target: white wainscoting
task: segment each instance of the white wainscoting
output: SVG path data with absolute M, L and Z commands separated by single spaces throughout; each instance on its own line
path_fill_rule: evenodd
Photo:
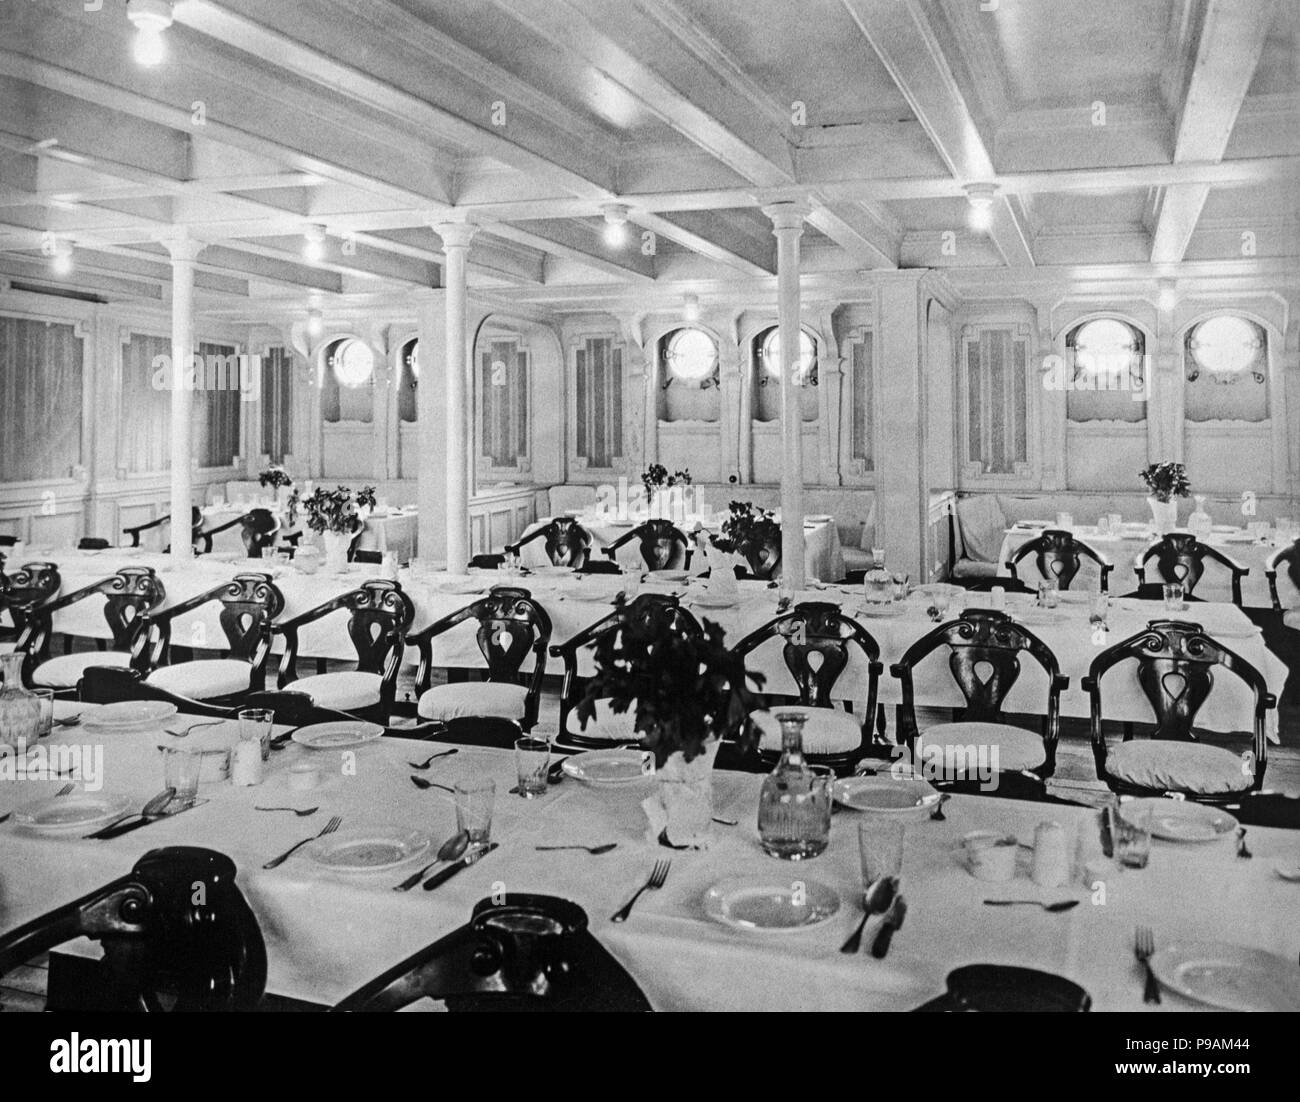
M 1203 422 L 1185 424 L 1185 464 L 1193 487 L 1199 492 L 1239 492 L 1247 489 L 1263 496 L 1274 489 L 1273 428 L 1271 420 L 1253 423 Z
M 695 481 L 718 482 L 724 480 L 723 467 L 726 450 L 723 446 L 721 424 L 717 422 L 693 421 L 661 421 L 658 425 L 658 461 L 671 472 L 689 469 Z
M 753 462 L 753 481 L 757 483 L 780 483 L 784 464 L 784 459 L 779 422 L 754 422 L 752 436 Z M 805 486 L 819 482 L 821 469 L 819 423 L 814 421 L 804 421 L 803 426 L 803 465 Z
M 474 494 L 470 502 L 470 522 L 471 554 L 499 553 L 507 543 L 514 542 L 537 517 L 536 504 L 537 488 L 531 485 L 495 489 Z
M 342 421 L 335 423 L 322 424 L 322 478 L 372 478 L 375 467 L 374 444 L 375 438 L 373 425 L 367 422 Z
M 1073 490 L 1091 490 L 1104 491 L 1133 483 L 1138 471 L 1147 466 L 1148 431 L 1146 422 L 1097 421 L 1074 423 L 1067 422 L 1065 456 L 1067 486 Z

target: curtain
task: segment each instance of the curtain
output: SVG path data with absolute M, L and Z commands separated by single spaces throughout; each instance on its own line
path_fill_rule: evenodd
M 160 357 L 170 366 L 172 346 L 169 338 L 132 332 L 122 354 L 121 398 L 119 416 L 118 464 L 129 473 L 161 472 L 170 469 L 170 449 L 171 394 L 169 368 L 162 386 L 154 387 L 155 362 Z
M 609 337 L 588 338 L 576 353 L 576 455 L 585 458 L 589 467 L 612 468 L 614 459 L 622 455 L 622 349 Z
M 479 455 L 489 459 L 492 465 L 498 467 L 516 467 L 519 458 L 528 455 L 527 432 L 527 407 L 528 367 L 526 351 L 519 349 L 514 341 L 494 341 L 480 357 L 480 369 L 478 378 L 479 422 Z
M 192 412 L 192 455 L 198 457 L 200 467 L 217 467 L 230 466 L 240 450 L 240 422 L 241 416 L 240 365 L 234 346 L 200 342 L 198 350 L 204 369 L 204 378 L 196 381 Z
M 80 463 L 83 401 L 84 344 L 71 325 L 0 315 L 0 407 L 4 412 L 4 432 L 0 436 L 0 482 L 17 482 L 69 477 L 72 467 Z
M 1014 474 L 1017 463 L 1027 463 L 1027 409 L 1026 376 L 1028 342 L 1003 329 L 983 329 L 977 339 L 966 340 L 967 394 L 967 460 L 981 464 L 986 474 Z
M 873 418 L 873 332 L 867 329 L 862 335 L 862 340 L 852 343 L 852 380 L 853 392 L 852 431 L 852 457 L 862 461 L 866 470 L 874 470 L 874 460 L 872 442 Z
M 293 373 L 290 351 L 282 346 L 270 347 L 262 359 L 261 397 L 262 401 L 262 450 L 266 452 L 271 463 L 283 463 L 286 455 L 292 454 L 292 411 Z

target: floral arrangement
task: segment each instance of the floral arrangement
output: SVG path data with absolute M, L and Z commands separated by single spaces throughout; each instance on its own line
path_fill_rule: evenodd
M 679 485 L 688 486 L 692 484 L 692 477 L 688 469 L 680 470 L 670 474 L 664 466 L 658 463 L 650 465 L 642 475 L 641 480 L 646 492 L 647 497 L 653 497 L 655 490 Z
M 761 703 L 746 681 L 761 688 L 763 677 L 745 672 L 743 660 L 724 645 L 724 629 L 706 618 L 702 634 L 636 631 L 627 626 L 604 634 L 597 640 L 593 656 L 596 672 L 576 710 L 583 723 L 593 719 L 597 700 L 607 700 L 613 712 L 623 714 L 636 703 L 635 730 L 643 735 L 643 746 L 653 752 L 659 768 L 678 750 L 688 763 L 700 754 L 710 736 L 722 739 L 740 738 L 744 749 L 758 737 L 746 718 Z M 621 595 L 615 601 L 619 613 L 625 608 Z
M 271 465 L 259 472 L 258 481 L 261 486 L 277 489 L 294 485 L 293 480 L 282 465 Z
M 1184 464 L 1167 461 L 1150 465 L 1138 473 L 1154 497 L 1161 502 L 1168 502 L 1174 497 L 1189 497 L 1191 490 Z
M 772 545 L 780 547 L 781 529 L 774 513 L 748 502 L 732 501 L 729 505 L 729 515 L 722 525 L 720 538 L 715 539 L 714 544 L 720 551 L 743 554 L 748 559 L 750 550 Z
M 295 513 L 299 506 L 305 511 L 307 526 L 314 532 L 350 535 L 362 528 L 363 520 L 359 512 L 362 507 L 373 509 L 377 503 L 374 486 L 364 487 L 355 493 L 342 485 L 331 491 L 320 488 L 301 500 L 295 492 L 290 502 L 290 508 Z

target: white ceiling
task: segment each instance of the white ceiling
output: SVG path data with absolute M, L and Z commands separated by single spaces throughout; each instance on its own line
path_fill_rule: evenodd
M 125 0 L 105 0 L 99 12 L 66 0 L 0 3 L 0 278 L 68 285 L 116 300 L 166 303 L 170 286 L 164 238 L 182 228 L 209 245 L 200 257 L 199 307 L 231 318 L 356 296 L 393 296 L 440 280 L 439 221 L 468 219 L 482 225 L 471 251 L 471 282 L 480 289 L 577 308 L 584 287 L 640 294 L 772 280 L 776 250 L 762 204 L 787 197 L 812 204 L 804 251 L 818 274 L 909 266 L 946 267 L 957 279 L 1036 278 L 1095 269 L 1141 277 L 1204 261 L 1234 272 L 1294 272 L 1300 249 L 1300 4 L 1287 0 L 533 0 L 178 0 L 165 63 L 153 70 L 135 64 Z M 981 180 L 999 186 L 988 233 L 969 230 L 963 186 Z M 633 243 L 615 249 L 603 243 L 600 207 L 613 201 L 631 208 Z M 74 274 L 59 280 L 40 251 L 50 233 L 74 243 Z M 331 234 L 324 261 L 303 258 L 303 227 L 315 221 Z M 1258 255 L 1242 256 L 1241 232 L 1254 233 Z M 644 230 L 656 235 L 653 256 L 638 247 Z

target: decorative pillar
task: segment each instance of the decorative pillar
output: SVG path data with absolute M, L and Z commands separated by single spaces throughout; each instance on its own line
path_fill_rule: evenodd
M 418 522 L 417 534 L 418 556 L 422 561 L 434 564 L 447 564 L 446 468 L 448 453 L 441 397 L 446 392 L 446 291 L 439 289 L 420 291 L 417 296 L 418 316 L 420 381 L 417 390 L 416 430 L 417 434 L 416 463 Z M 454 569 L 464 569 L 467 560 Z
M 440 223 L 433 227 L 443 241 L 446 316 L 445 339 L 446 358 L 445 401 L 446 494 L 445 499 L 446 554 L 449 571 L 464 571 L 470 557 L 470 527 L 469 518 L 470 470 L 469 457 L 472 404 L 470 400 L 467 301 L 467 261 L 469 246 L 479 227 L 466 223 Z
M 780 494 L 782 521 L 782 576 L 785 583 L 796 590 L 804 586 L 803 486 L 803 458 L 801 380 L 797 371 L 800 346 L 800 241 L 803 223 L 809 211 L 806 205 L 794 202 L 783 202 L 764 207 L 763 211 L 771 219 L 778 245 L 778 321 L 783 362 L 780 366 L 782 446 L 783 459 Z
M 191 526 L 192 490 L 192 434 L 193 380 L 190 370 L 195 353 L 193 307 L 195 261 L 204 246 L 183 233 L 164 242 L 171 256 L 172 268 L 172 356 L 171 401 L 170 540 L 172 558 L 179 563 L 193 558 Z

